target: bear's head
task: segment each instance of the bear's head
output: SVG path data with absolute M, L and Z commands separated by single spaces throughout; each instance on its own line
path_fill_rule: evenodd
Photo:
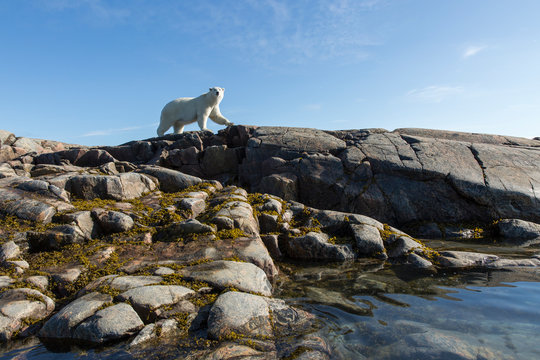
M 222 99 L 224 95 L 224 88 L 217 87 L 213 87 L 209 89 L 209 93 L 213 96 L 217 98 Z

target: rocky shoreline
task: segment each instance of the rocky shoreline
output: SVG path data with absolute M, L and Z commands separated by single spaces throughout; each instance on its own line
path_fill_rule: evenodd
M 86 147 L 18 137 L 0 130 L 0 341 L 35 336 L 52 349 L 71 344 L 82 346 L 110 345 L 127 340 L 132 351 L 155 347 L 162 339 L 179 338 L 186 340 L 186 358 L 329 359 L 333 354 L 325 340 L 313 334 L 318 325 L 315 316 L 271 296 L 280 273 L 277 261 L 285 259 L 314 262 L 345 262 L 367 257 L 377 263 L 399 265 L 427 273 L 476 269 L 512 270 L 540 268 L 540 254 L 519 258 L 464 251 L 435 251 L 417 238 L 495 238 L 525 247 L 540 241 L 540 140 L 416 129 L 329 131 L 308 129 L 232 126 L 216 134 L 196 132 L 137 141 L 114 147 Z

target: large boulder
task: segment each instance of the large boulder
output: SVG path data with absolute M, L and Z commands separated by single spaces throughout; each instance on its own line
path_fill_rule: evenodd
M 497 222 L 496 227 L 500 236 L 506 239 L 512 240 L 516 242 L 525 241 L 530 244 L 530 240 L 535 240 L 540 241 L 540 224 L 535 223 L 521 220 L 517 219 L 502 219 Z
M 154 177 L 158 179 L 161 190 L 165 192 L 178 192 L 188 187 L 201 183 L 203 181 L 199 178 L 191 175 L 185 174 L 179 171 L 174 170 L 160 167 L 148 166 L 144 166 L 136 171 L 140 173 L 149 175 Z
M 350 246 L 346 245 L 339 245 L 328 242 L 329 238 L 327 234 L 316 232 L 310 232 L 304 235 L 289 239 L 286 243 L 285 251 L 289 257 L 294 258 L 308 260 L 316 260 L 339 261 L 351 260 L 355 258 L 355 255 Z
M 138 198 L 142 195 L 155 189 L 157 184 L 146 175 L 132 172 L 112 176 L 100 175 L 75 175 L 68 178 L 65 184 L 65 189 L 77 198 L 81 198 L 87 200 L 98 198 L 102 199 L 123 200 Z

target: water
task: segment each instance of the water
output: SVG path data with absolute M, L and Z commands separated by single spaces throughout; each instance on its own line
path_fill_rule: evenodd
M 366 260 L 353 263 L 319 265 L 280 263 L 282 274 L 276 286 L 276 296 L 284 299 L 290 304 L 301 307 L 315 314 L 320 321 L 315 334 L 326 338 L 336 359 L 540 359 L 540 270 L 448 273 L 435 275 L 410 271 L 403 267 L 392 267 L 376 261 Z M 11 343 L 10 348 L 0 348 L 0 359 L 85 359 L 182 358 L 184 351 L 175 344 L 161 345 L 150 353 L 138 354 L 125 351 L 125 344 L 98 350 L 71 349 L 67 352 L 55 353 L 50 351 L 34 338 Z M 437 248 L 483 251 L 508 256 L 529 256 L 539 250 L 456 242 L 434 242 L 428 245 Z
M 383 268 L 377 271 L 357 265 L 348 267 L 291 269 L 294 274 L 280 288 L 281 294 L 289 303 L 298 305 L 315 314 L 321 321 L 320 334 L 328 340 L 332 347 L 336 359 L 509 359 L 540 359 L 540 282 L 519 280 L 538 280 L 540 274 L 536 272 L 513 273 L 507 272 L 487 272 L 439 277 L 410 274 L 404 275 L 404 269 Z

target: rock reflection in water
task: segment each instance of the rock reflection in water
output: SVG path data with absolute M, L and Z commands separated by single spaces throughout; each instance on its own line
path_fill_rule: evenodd
M 347 264 L 316 266 L 281 264 L 282 274 L 277 296 L 283 298 L 312 312 L 321 319 L 318 335 L 325 337 L 330 343 L 336 359 L 521 359 L 540 358 L 540 353 L 533 334 L 540 333 L 540 315 L 537 310 L 537 305 L 540 300 L 540 272 L 536 270 L 470 272 L 435 274 L 412 272 L 403 267 L 392 267 L 371 261 Z

